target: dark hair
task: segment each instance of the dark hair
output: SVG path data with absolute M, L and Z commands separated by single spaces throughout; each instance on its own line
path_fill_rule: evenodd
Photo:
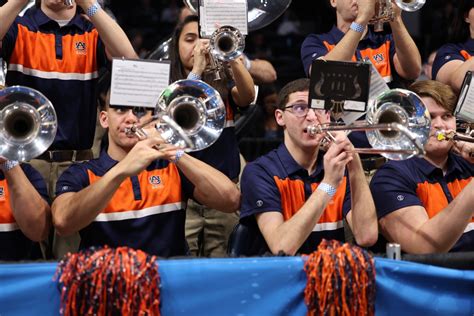
M 298 92 L 309 91 L 310 82 L 310 78 L 302 78 L 290 82 L 283 87 L 280 91 L 278 95 L 278 100 L 277 107 L 282 110 L 284 109 L 287 104 L 289 97 L 289 95 L 295 92 Z
M 465 20 L 470 11 L 474 6 L 474 0 L 460 0 L 458 5 L 458 9 L 454 18 L 453 27 L 453 32 L 451 37 L 450 42 L 456 43 L 460 43 L 464 42 L 470 38 L 469 24 Z
M 199 23 L 199 19 L 197 15 L 189 15 L 182 22 L 177 25 L 173 33 L 172 38 L 170 50 L 171 72 L 171 81 L 174 82 L 181 79 L 185 79 L 187 75 L 186 74 L 184 67 L 180 59 L 179 50 L 179 39 L 184 28 L 188 23 L 195 22 Z
M 409 89 L 417 94 L 421 97 L 427 97 L 431 98 L 440 106 L 451 113 L 453 113 L 456 105 L 457 96 L 456 95 L 450 86 L 445 84 L 438 81 L 430 80 L 421 80 L 423 81 L 418 81 L 412 84 Z

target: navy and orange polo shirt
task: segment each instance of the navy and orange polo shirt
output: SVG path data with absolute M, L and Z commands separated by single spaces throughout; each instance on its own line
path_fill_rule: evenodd
M 402 161 L 390 161 L 380 168 L 373 177 L 370 186 L 376 207 L 379 219 L 390 213 L 402 208 L 415 205 L 424 207 L 429 218 L 433 218 L 447 206 L 470 182 L 474 174 L 474 166 L 462 158 L 450 153 L 448 160 L 448 168 L 445 176 L 441 170 L 422 158 L 413 158 Z M 465 229 L 464 233 L 450 251 L 474 251 L 474 216 Z
M 394 73 L 391 62 L 395 53 L 395 46 L 393 40 L 393 35 L 375 32 L 369 28 L 366 37 L 359 42 L 355 54 L 351 61 L 370 61 L 375 67 L 386 82 L 392 82 Z M 313 60 L 323 57 L 337 45 L 341 41 L 345 34 L 335 26 L 329 32 L 321 34 L 310 34 L 304 41 L 301 48 L 301 57 L 306 74 L 309 76 L 309 70 Z
M 202 161 L 220 171 L 232 180 L 238 179 L 240 172 L 240 160 L 238 142 L 235 133 L 234 116 L 235 110 L 237 107 L 232 98 L 230 93 L 225 103 L 226 109 L 226 120 L 225 127 L 217 140 L 210 146 L 202 150 L 189 153 L 194 157 Z
M 455 44 L 451 43 L 446 44 L 437 50 L 435 59 L 432 66 L 432 78 L 436 78 L 437 74 L 442 67 L 447 63 L 453 60 L 457 60 L 466 61 L 470 59 L 474 54 L 474 39 L 469 38 L 466 42 L 462 43 Z
M 0 170 L 0 260 L 22 260 L 37 259 L 34 255 L 36 243 L 32 241 L 22 233 L 15 219 L 11 209 L 9 188 L 4 174 Z M 49 198 L 45 182 L 41 175 L 31 166 L 27 164 L 21 164 L 21 168 L 28 179 L 33 186 L 47 202 Z
M 106 65 L 107 59 L 104 46 L 100 40 L 98 32 L 91 23 L 85 20 L 78 13 L 65 27 L 60 27 L 56 21 L 49 19 L 40 9 L 32 8 L 27 10 L 23 17 L 17 17 L 3 39 L 3 45 L 0 51 L 2 57 L 8 62 L 7 85 L 23 85 L 36 89 L 44 94 L 52 103 L 56 111 L 58 119 L 58 132 L 50 149 L 90 149 L 93 144 L 96 120 L 96 114 L 97 82 L 100 68 Z
M 154 255 L 165 257 L 187 255 L 187 247 L 184 230 L 185 224 L 185 201 L 192 196 L 193 186 L 179 171 L 175 164 L 162 160 L 157 160 L 136 176 L 127 179 L 122 183 L 106 206 L 96 218 L 86 227 L 80 230 L 81 241 L 80 248 L 84 249 L 93 246 L 102 246 L 107 245 L 111 247 L 127 246 L 135 249 L 139 249 Z M 86 162 L 74 164 L 61 175 L 57 183 L 56 190 L 57 195 L 69 192 L 78 192 L 97 181 L 117 163 L 104 150 L 99 158 Z
M 241 204 L 241 221 L 252 229 L 259 229 L 255 222 L 255 215 L 264 212 L 281 212 L 286 222 L 300 209 L 324 178 L 323 155 L 319 155 L 316 171 L 311 175 L 294 160 L 283 143 L 278 148 L 246 165 L 241 180 L 242 199 Z M 299 249 L 298 253 L 310 253 L 315 250 L 323 238 L 344 241 L 343 219 L 349 212 L 351 207 L 349 183 L 347 176 L 345 176 L 335 195 L 324 211 L 309 237 Z

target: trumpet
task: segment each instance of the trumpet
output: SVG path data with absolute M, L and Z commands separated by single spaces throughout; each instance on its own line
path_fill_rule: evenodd
M 129 135 L 135 135 L 141 138 L 146 138 L 147 134 L 143 129 L 154 124 L 155 128 L 160 131 L 161 135 L 166 142 L 182 148 L 187 152 L 196 151 L 206 148 L 213 144 L 218 138 L 224 129 L 226 114 L 225 105 L 219 93 L 209 85 L 201 81 L 190 80 L 186 79 L 177 81 L 168 86 L 161 94 L 155 107 L 154 114 L 150 119 L 140 125 L 134 125 L 124 131 Z
M 63 0 L 64 5 L 68 7 L 72 7 L 74 2 L 74 0 Z
M 245 38 L 237 28 L 230 26 L 222 26 L 214 31 L 210 39 L 209 64 L 205 71 L 207 73 L 212 73 L 214 76 L 214 80 L 221 80 L 225 65 L 222 63 L 228 62 L 237 58 L 242 55 L 245 47 Z
M 392 6 L 391 0 L 377 0 L 375 7 L 375 14 L 373 18 L 368 23 L 374 25 L 374 30 L 377 32 L 383 31 L 383 23 L 393 21 L 395 15 L 393 11 Z M 417 11 L 424 5 L 426 0 L 396 0 L 395 2 L 398 7 L 404 11 L 411 12 Z
M 45 96 L 38 91 L 27 87 L 19 86 L 12 86 L 0 91 L 0 155 L 10 160 L 25 161 L 32 159 L 43 153 L 52 143 L 55 137 L 57 129 L 57 118 L 56 113 L 52 104 Z
M 324 134 L 323 142 L 333 142 L 334 136 L 329 132 L 334 131 L 365 131 L 372 148 L 355 148 L 352 152 L 367 154 L 380 154 L 388 159 L 397 160 L 401 160 L 410 158 L 414 156 L 421 156 L 425 155 L 424 146 L 428 140 L 430 129 L 431 120 L 428 112 L 420 97 L 413 92 L 402 89 L 393 89 L 383 93 L 369 103 L 368 110 L 366 114 L 366 122 L 355 122 L 349 125 L 338 125 L 330 124 L 309 126 L 304 130 L 311 135 L 315 135 L 320 133 Z
M 453 131 L 438 130 L 434 133 L 438 141 L 445 141 L 443 140 L 451 141 L 449 140 L 456 141 L 463 141 L 467 142 L 474 143 L 474 138 L 468 134 L 464 134 Z

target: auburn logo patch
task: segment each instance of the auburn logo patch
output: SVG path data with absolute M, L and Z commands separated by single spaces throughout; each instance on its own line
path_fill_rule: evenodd
M 162 184 L 162 181 L 160 176 L 154 175 L 149 177 L 149 183 L 154 187 L 155 187 Z
M 383 53 L 378 53 L 374 55 L 373 58 L 377 63 L 381 63 L 384 62 L 385 58 Z
M 4 187 L 0 187 L 0 200 L 2 200 L 6 197 L 3 195 L 5 195 L 4 191 Z
M 85 55 L 86 53 L 86 43 L 80 41 L 75 43 L 75 49 L 77 54 L 80 54 Z

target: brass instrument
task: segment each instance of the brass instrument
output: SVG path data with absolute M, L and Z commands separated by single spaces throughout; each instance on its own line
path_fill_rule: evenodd
M 68 7 L 72 7 L 74 3 L 74 0 L 63 0 L 64 5 Z
M 474 143 L 474 139 L 473 135 L 460 133 L 453 131 L 452 131 L 439 130 L 435 132 L 435 135 L 438 141 L 445 141 L 443 140 L 451 141 L 449 140 L 456 141 L 462 141 Z
M 393 21 L 394 17 L 394 13 L 392 8 L 392 4 L 391 0 L 377 0 L 375 7 L 375 14 L 373 18 L 369 22 L 369 24 L 374 24 L 374 31 L 379 32 L 383 30 L 383 24 L 386 22 Z M 419 10 L 424 5 L 426 0 L 396 0 L 395 2 L 398 7 L 404 11 L 413 12 Z
M 127 134 L 133 134 L 142 138 L 146 136 L 146 132 L 142 129 L 154 123 L 156 129 L 160 131 L 161 135 L 166 142 L 183 148 L 188 152 L 200 150 L 208 147 L 216 141 L 224 129 L 226 116 L 225 106 L 219 93 L 209 85 L 201 81 L 191 80 L 186 79 L 177 81 L 168 86 L 161 94 L 155 108 L 153 117 L 139 126 L 135 125 L 126 131 Z
M 325 141 L 333 141 L 335 137 L 329 132 L 334 131 L 366 131 L 369 142 L 373 148 L 357 148 L 353 151 L 357 153 L 374 154 L 380 154 L 388 159 L 397 160 L 401 160 L 410 158 L 414 156 L 422 156 L 425 154 L 424 147 L 429 138 L 431 120 L 428 112 L 420 97 L 413 92 L 402 89 L 393 89 L 383 93 L 369 103 L 368 110 L 366 114 L 366 122 L 358 122 L 348 125 L 336 125 L 332 124 L 322 125 L 314 125 L 307 127 L 306 131 L 312 135 L 323 133 L 325 134 Z
M 22 86 L 13 86 L 0 90 L 0 155 L 10 160 L 25 161 L 32 159 L 43 153 L 52 143 L 55 137 L 57 129 L 57 120 L 56 113 L 52 104 L 43 94 L 36 90 Z

